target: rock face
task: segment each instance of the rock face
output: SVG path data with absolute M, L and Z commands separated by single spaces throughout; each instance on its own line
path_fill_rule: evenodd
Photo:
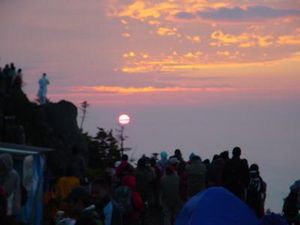
M 32 145 L 36 146 L 53 148 L 55 150 L 47 156 L 48 165 L 54 174 L 60 175 L 67 164 L 71 154 L 71 147 L 77 147 L 84 155 L 87 151 L 87 143 L 80 130 L 77 123 L 77 107 L 70 102 L 63 100 L 57 103 L 48 103 L 41 106 L 35 103 L 29 101 L 25 94 L 20 89 L 8 92 L 5 94 L 0 96 L 0 115 L 1 119 L 0 126 L 0 141 Z

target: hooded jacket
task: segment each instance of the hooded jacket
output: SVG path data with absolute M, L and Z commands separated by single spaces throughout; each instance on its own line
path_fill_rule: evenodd
M 144 204 L 140 195 L 137 191 L 136 193 L 136 181 L 134 176 L 126 175 L 128 176 L 123 177 L 122 181 L 122 185 L 129 187 L 132 193 L 132 202 L 134 209 L 135 210 L 124 218 L 125 225 L 126 223 L 127 222 L 138 221 L 142 212 L 143 212 L 144 208 Z
M 11 156 L 11 155 L 5 153 L 0 155 L 0 186 L 2 186 L 5 191 L 7 195 L 7 215 L 20 215 L 21 203 L 20 179 L 19 174 L 13 168 L 13 160 Z

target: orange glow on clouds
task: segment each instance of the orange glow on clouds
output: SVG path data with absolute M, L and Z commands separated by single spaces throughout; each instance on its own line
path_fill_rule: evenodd
M 116 15 L 120 17 L 129 17 L 135 19 L 142 20 L 150 18 L 152 19 L 156 19 L 161 17 L 161 16 L 164 12 L 176 9 L 176 4 L 175 4 L 171 2 L 164 2 L 155 4 L 151 4 L 151 3 L 146 1 L 138 0 L 127 6 L 118 12 L 117 13 Z
M 211 63 L 209 62 L 202 62 L 203 56 L 201 52 L 192 53 L 188 53 L 182 56 L 178 56 L 177 53 L 160 60 L 144 60 L 136 61 L 127 66 L 122 67 L 122 72 L 127 73 L 147 73 L 155 71 L 166 72 L 173 72 L 185 70 L 185 71 L 209 69 L 213 69 L 221 71 L 225 68 L 229 69 L 248 70 L 256 70 L 262 68 L 270 67 L 272 69 L 273 66 L 283 66 L 290 62 L 300 62 L 300 58 L 298 53 L 283 59 L 279 59 L 260 61 L 252 61 L 238 62 L 237 59 L 240 55 L 240 52 L 218 51 L 217 54 L 222 57 L 227 57 L 229 61 Z M 232 58 L 237 62 L 229 62 Z
M 111 5 L 112 10 L 109 16 L 120 20 L 126 30 L 130 28 L 130 32 L 121 33 L 123 37 L 130 38 L 132 43 L 136 42 L 139 47 L 135 49 L 135 45 L 130 45 L 130 49 L 126 49 L 126 53 L 121 53 L 123 60 L 117 70 L 126 73 L 171 72 L 196 70 L 207 68 L 243 68 L 250 66 L 260 66 L 266 63 L 289 59 L 297 52 L 297 48 L 288 48 L 292 45 L 300 45 L 299 11 L 292 5 L 280 0 L 275 4 L 265 1 L 242 2 L 235 0 L 214 1 L 204 0 L 171 0 L 167 1 L 141 0 L 135 0 L 128 2 L 116 0 Z M 144 45 L 141 40 L 148 40 Z
M 159 27 L 156 32 L 158 35 L 165 36 L 169 36 L 176 35 L 177 29 L 175 28 L 171 28 L 173 29 L 163 27 Z
M 234 91 L 234 89 L 229 87 L 154 87 L 150 86 L 144 87 L 134 87 L 112 86 L 94 86 L 86 87 L 88 86 L 85 86 L 81 87 L 75 87 L 71 88 L 71 92 L 95 93 L 112 94 L 126 94 L 159 93 L 170 93 L 191 92 L 223 92 Z
M 278 44 L 283 45 L 300 45 L 300 29 L 299 27 L 296 31 L 296 34 L 292 35 L 284 35 L 279 37 L 277 41 Z
M 65 88 L 60 92 L 63 97 L 64 90 L 69 90 L 68 94 L 76 97 L 105 95 L 102 100 L 110 94 L 115 98 L 126 95 L 134 95 L 134 99 L 141 98 L 145 95 L 158 93 L 156 102 L 161 101 L 160 96 L 185 95 L 194 96 L 211 91 L 231 91 L 230 87 L 237 91 L 246 86 L 267 86 L 291 90 L 300 85 L 299 70 L 300 21 L 298 1 L 288 0 L 265 1 L 257 0 L 250 1 L 230 0 L 215 1 L 211 0 L 113 0 L 94 1 L 88 4 L 76 0 L 74 4 L 62 3 L 58 5 L 58 0 L 48 1 L 39 1 L 29 0 L 30 4 L 14 1 L 18 6 L 19 13 L 15 14 L 10 12 L 5 16 L 12 17 L 11 21 L 0 22 L 4 28 L 1 34 L 1 54 L 6 57 L 0 62 L 14 60 L 21 66 L 29 64 L 28 69 L 24 68 L 25 77 L 29 79 L 28 90 L 36 92 L 36 76 L 45 71 L 49 73 L 51 81 L 50 89 L 57 85 Z M 11 43 L 15 43 L 14 50 L 9 47 Z M 270 76 L 274 80 L 270 83 Z
M 224 46 L 235 45 L 242 48 L 247 48 L 256 46 L 263 47 L 267 47 L 274 44 L 274 37 L 270 35 L 263 36 L 252 34 L 247 33 L 243 33 L 239 35 L 225 34 L 221 31 L 215 31 L 211 34 L 211 38 L 213 41 L 209 44 L 212 46 L 219 46 L 217 47 Z

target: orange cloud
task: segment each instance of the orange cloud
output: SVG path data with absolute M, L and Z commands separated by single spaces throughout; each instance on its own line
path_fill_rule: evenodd
M 122 36 L 126 38 L 129 38 L 131 35 L 128 33 L 122 33 Z
M 173 54 L 169 56 L 162 59 L 152 60 L 146 60 L 136 61 L 132 64 L 129 64 L 121 68 L 123 73 L 145 73 L 158 71 L 161 72 L 189 71 L 203 69 L 219 69 L 221 70 L 226 68 L 235 69 L 242 68 L 245 70 L 249 69 L 252 70 L 255 68 L 266 68 L 266 66 L 271 66 L 292 61 L 299 61 L 300 59 L 299 54 L 294 54 L 288 57 L 281 59 L 267 59 L 263 61 L 240 61 L 234 60 L 234 62 L 230 59 L 235 59 L 240 56 L 240 52 L 218 51 L 216 55 L 219 56 L 223 56 L 222 61 L 216 62 L 212 62 L 206 61 L 204 56 L 200 53 L 193 53 L 189 52 L 183 55 Z
M 258 46 L 263 47 L 268 47 L 274 45 L 275 41 L 274 43 L 274 37 L 270 35 L 264 36 L 255 35 L 255 37 L 257 40 L 257 42 Z
M 158 35 L 165 36 L 171 36 L 176 35 L 177 31 L 177 29 L 175 28 L 170 29 L 170 28 L 163 27 L 159 27 L 156 32 Z
M 280 45 L 299 45 L 300 43 L 300 28 L 296 30 L 296 34 L 294 35 L 287 35 L 279 36 L 277 42 Z
M 148 19 L 149 18 L 156 19 L 160 17 L 165 12 L 176 9 L 177 8 L 176 4 L 175 4 L 171 2 L 164 2 L 155 4 L 151 4 L 148 2 L 140 0 L 138 0 L 125 7 L 119 12 L 118 11 L 117 16 L 122 17 L 128 17 L 140 20 Z
M 268 46 L 274 45 L 274 37 L 270 35 L 261 35 L 245 33 L 239 34 L 241 35 L 226 34 L 219 30 L 218 31 L 214 31 L 211 35 L 211 39 L 213 39 L 213 41 L 209 44 L 212 46 L 216 46 L 220 47 L 221 46 L 226 46 L 235 45 L 242 48 L 246 48 L 258 46 L 259 47 L 270 47 Z
M 151 86 L 143 87 L 133 87 L 113 86 L 84 86 L 80 87 L 75 87 L 71 88 L 71 92 L 89 92 L 87 93 L 94 92 L 98 93 L 117 94 L 132 94 L 151 93 L 159 93 L 190 92 L 216 92 L 233 91 L 234 89 L 230 87 L 155 87 Z
M 116 0 L 111 4 L 111 11 L 110 15 L 123 18 L 123 17 L 127 17 L 138 20 L 143 21 L 158 21 L 160 19 L 168 21 L 172 21 L 177 13 L 182 11 L 191 13 L 195 13 L 200 10 L 203 10 L 209 7 L 210 8 L 215 9 L 231 5 L 227 1 L 213 2 L 209 0 L 171 0 L 158 2 L 149 0 L 135 0 L 130 3 L 125 3 L 121 0 Z M 158 24 L 155 22 L 154 26 Z M 161 21 L 158 22 L 161 23 Z
M 203 55 L 203 53 L 199 51 L 196 52 L 192 53 L 194 52 L 189 52 L 183 55 L 185 56 L 182 57 L 189 58 L 198 58 Z
M 123 54 L 123 58 L 132 58 L 136 56 L 136 53 L 132 51 L 131 51 L 127 53 L 125 53 Z
M 239 35 L 225 34 L 222 31 L 218 30 L 219 31 L 214 31 L 211 35 L 211 39 L 215 40 L 217 41 L 213 42 L 209 43 L 213 46 L 226 46 L 230 45 L 237 44 L 249 43 L 250 38 L 248 35 L 244 34 Z
M 192 36 L 188 35 L 187 34 L 186 39 L 194 43 L 200 43 L 201 41 L 201 37 L 199 36 Z

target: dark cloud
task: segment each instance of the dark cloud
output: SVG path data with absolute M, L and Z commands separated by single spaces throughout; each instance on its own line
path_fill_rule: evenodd
M 253 6 L 245 9 L 239 7 L 229 8 L 221 7 L 223 8 L 215 9 L 209 8 L 203 11 L 200 11 L 195 14 L 187 12 L 180 12 L 176 14 L 176 18 L 183 19 L 193 19 L 197 17 L 201 17 L 203 19 L 214 20 L 219 20 L 232 21 L 236 20 L 241 21 L 247 21 L 261 19 L 272 19 L 284 17 L 293 16 L 300 17 L 300 10 L 294 9 L 276 9 L 268 7 L 262 6 Z
M 288 9 L 275 9 L 263 6 L 253 6 L 251 7 L 246 8 L 248 9 L 243 9 L 239 7 L 229 8 L 209 9 L 205 11 L 200 11 L 196 14 L 204 19 L 221 20 L 245 20 L 268 19 L 272 19 L 290 16 L 300 16 L 300 10 Z
M 194 19 L 196 16 L 194 14 L 187 12 L 180 12 L 176 14 L 176 18 L 183 19 Z

